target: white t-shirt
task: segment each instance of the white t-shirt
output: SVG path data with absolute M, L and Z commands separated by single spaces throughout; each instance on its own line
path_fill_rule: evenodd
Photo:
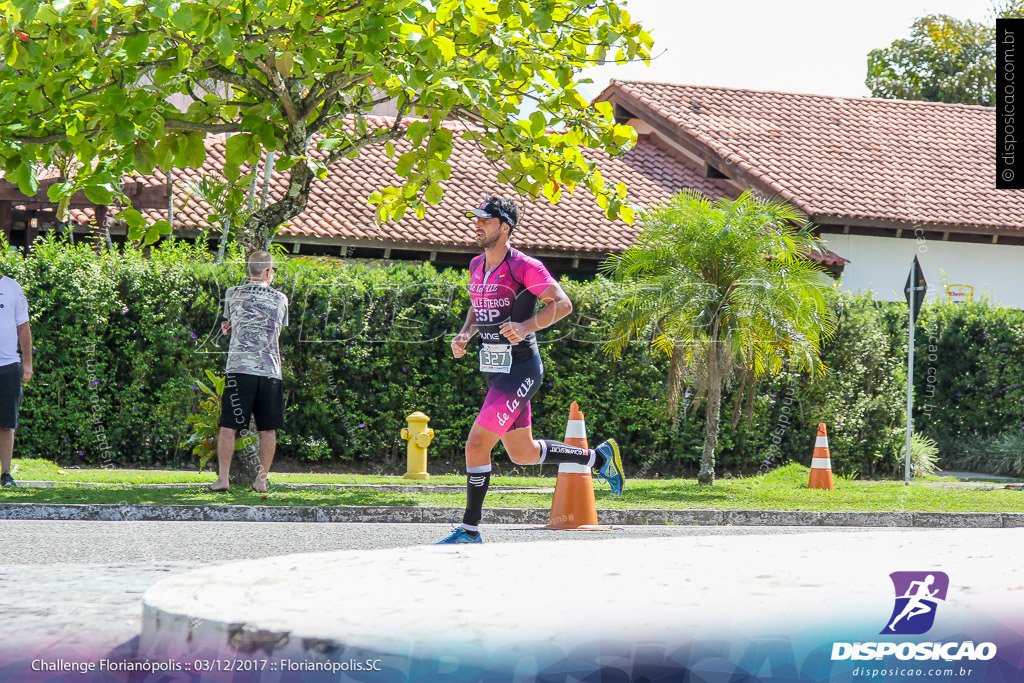
M 0 276 L 0 366 L 6 365 L 20 361 L 18 350 L 17 326 L 29 322 L 29 314 L 27 300 L 21 287 L 15 280 L 5 276 Z

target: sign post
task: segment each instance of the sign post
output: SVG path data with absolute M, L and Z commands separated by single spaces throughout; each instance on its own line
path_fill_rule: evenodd
M 913 404 L 913 362 L 914 356 L 915 322 L 922 303 L 927 291 L 927 284 L 917 256 L 915 256 L 905 287 L 905 293 L 909 307 L 909 330 L 907 388 L 905 471 L 905 485 L 909 485 L 911 477 L 911 443 L 913 428 L 912 408 Z

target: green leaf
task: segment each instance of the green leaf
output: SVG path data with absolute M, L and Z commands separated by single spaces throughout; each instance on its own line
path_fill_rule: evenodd
M 132 241 L 137 241 L 141 240 L 144 236 L 146 231 L 145 226 L 137 226 L 129 228 L 128 235 L 128 239 Z
M 436 183 L 430 183 L 425 191 L 424 198 L 429 204 L 436 205 L 440 204 L 443 196 L 443 191 L 440 185 Z
M 204 136 L 196 133 L 184 135 L 184 146 L 182 152 L 183 166 L 195 168 L 200 168 L 205 161 L 207 156 Z
M 627 205 L 622 205 L 619 210 L 619 216 L 625 223 L 629 225 L 633 225 L 635 221 L 635 212 L 633 208 Z
M 433 37 L 433 42 L 438 48 L 441 53 L 442 59 L 446 62 L 450 62 L 455 58 L 456 52 L 456 48 L 454 42 L 447 37 L 438 35 Z
M 156 164 L 156 154 L 152 145 L 143 142 L 139 142 L 134 146 L 133 155 L 133 159 L 136 169 L 143 174 L 150 174 L 154 171 Z
M 229 138 L 225 146 L 225 159 L 224 170 L 225 176 L 231 181 L 238 180 L 240 164 L 250 161 L 251 135 L 247 134 L 238 134 Z
M 28 196 L 34 196 L 38 190 L 38 185 L 36 169 L 34 164 L 27 160 L 23 160 L 13 174 L 13 178 L 22 193 Z
M 400 156 L 395 171 L 398 176 L 406 177 L 410 174 L 417 159 L 417 154 L 414 152 L 408 152 Z
M 337 148 L 343 141 L 341 138 L 334 137 L 336 138 L 327 138 L 321 141 L 319 147 L 322 151 L 326 151 L 330 152 Z
M 535 137 L 539 137 L 543 135 L 546 129 L 547 122 L 543 114 L 539 111 L 535 111 L 530 114 L 530 120 L 531 124 L 530 129 L 531 134 Z
M 193 26 L 196 21 L 193 8 L 188 3 L 181 3 L 178 7 L 171 15 L 171 24 L 175 27 L 183 31 L 189 31 Z
M 430 133 L 431 127 L 427 121 L 417 120 L 409 124 L 406 133 L 406 137 L 414 143 L 414 146 L 419 146 L 424 138 Z
M 286 77 L 290 76 L 294 66 L 295 54 L 289 51 L 285 51 L 277 56 L 277 67 L 278 71 L 281 75 Z
M 139 59 L 149 46 L 149 35 L 143 31 L 125 38 L 123 45 L 126 55 L 131 62 L 135 62 Z
M 153 78 L 156 85 L 163 85 L 169 82 L 178 74 L 178 70 L 172 66 L 162 65 L 155 70 Z
M 428 175 L 432 180 L 448 180 L 451 176 L 451 166 L 447 163 L 438 159 L 431 159 L 427 161 Z
M 58 202 L 67 195 L 71 187 L 70 183 L 57 182 L 50 186 L 47 191 L 47 196 L 50 202 Z
M 118 116 L 114 121 L 112 131 L 115 138 L 120 144 L 127 145 L 135 139 L 135 128 L 131 119 L 123 116 Z
M 94 204 L 106 206 L 113 203 L 113 194 L 108 186 L 96 185 L 89 185 L 84 188 L 84 193 L 87 199 Z
M 130 228 L 145 228 L 147 222 L 145 217 L 137 210 L 133 208 L 129 208 L 122 211 L 118 214 L 118 218 L 124 221 Z
M 144 239 L 144 243 L 148 245 L 152 244 L 158 241 L 162 235 L 166 235 L 171 233 L 171 226 L 169 222 L 165 220 L 160 220 L 153 223 L 146 232 Z
M 221 59 L 225 59 L 233 53 L 235 46 L 235 41 L 227 24 L 221 24 L 216 34 L 216 43 Z
M 453 11 L 458 4 L 458 0 L 442 0 L 436 12 L 436 22 L 439 24 L 445 24 L 451 20 Z

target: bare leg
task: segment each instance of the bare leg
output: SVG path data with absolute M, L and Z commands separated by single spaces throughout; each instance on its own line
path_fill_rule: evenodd
M 275 454 L 276 444 L 276 430 L 259 431 L 260 444 L 259 449 L 260 470 L 252 487 L 258 492 L 265 492 L 267 489 L 267 479 L 272 462 Z
M 0 473 L 9 473 L 13 454 L 13 448 L 15 429 L 0 429 Z
M 479 467 L 491 464 L 491 452 L 501 438 L 498 434 L 481 426 L 474 422 L 466 442 L 465 453 L 467 467 Z
M 522 428 L 511 430 L 500 438 L 511 460 L 515 463 L 521 465 L 533 465 L 539 463 L 541 452 L 540 444 L 532 437 L 532 427 L 528 426 Z
M 230 428 L 221 427 L 219 433 L 217 448 L 218 466 L 218 475 L 217 480 L 209 487 L 215 490 L 227 490 L 230 485 L 230 480 L 229 476 L 232 459 L 235 448 L 236 434 L 235 430 Z

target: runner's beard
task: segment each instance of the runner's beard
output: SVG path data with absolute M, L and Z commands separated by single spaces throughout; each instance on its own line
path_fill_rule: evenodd
M 481 247 L 486 250 L 491 248 L 495 246 L 498 242 L 500 238 L 500 233 L 497 233 L 489 239 L 484 236 L 478 236 L 478 241 Z

